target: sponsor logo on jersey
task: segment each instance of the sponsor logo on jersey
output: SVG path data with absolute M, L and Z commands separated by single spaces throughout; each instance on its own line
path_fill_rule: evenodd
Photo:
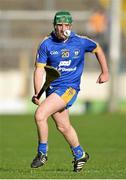
M 71 72 L 76 71 L 77 67 L 71 68 L 60 67 L 57 69 L 61 72 Z
M 58 53 L 58 51 L 50 51 L 50 55 L 57 55 Z
M 59 67 L 62 66 L 70 66 L 71 62 L 71 60 L 67 60 L 69 61 L 62 61 L 59 63 Z
M 78 67 L 69 67 L 72 61 L 70 60 L 66 61 L 61 61 L 59 64 L 57 69 L 61 72 L 65 72 L 63 71 L 69 72 L 76 71 L 76 68 Z

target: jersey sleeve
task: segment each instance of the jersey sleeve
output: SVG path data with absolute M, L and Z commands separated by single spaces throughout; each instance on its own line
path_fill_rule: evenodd
M 85 40 L 85 50 L 86 52 L 90 52 L 94 53 L 97 52 L 97 51 L 99 47 L 98 43 L 97 43 L 91 39 L 86 37 Z
M 46 41 L 42 42 L 39 46 L 37 51 L 36 58 L 35 66 L 38 67 L 44 67 L 45 66 L 47 62 L 47 57 L 48 59 L 47 54 L 47 46 L 45 42 Z

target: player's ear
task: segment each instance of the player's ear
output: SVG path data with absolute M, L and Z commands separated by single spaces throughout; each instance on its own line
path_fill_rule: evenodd
M 54 25 L 54 31 L 56 31 L 56 25 Z

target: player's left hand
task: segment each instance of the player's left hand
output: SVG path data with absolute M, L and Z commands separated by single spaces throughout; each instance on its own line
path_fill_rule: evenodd
M 104 73 L 101 73 L 98 78 L 96 82 L 96 83 L 100 83 L 99 84 L 107 82 L 109 80 L 109 76 L 108 72 Z

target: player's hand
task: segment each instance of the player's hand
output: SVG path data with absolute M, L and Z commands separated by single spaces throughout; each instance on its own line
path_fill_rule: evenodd
M 108 72 L 104 72 L 106 73 L 101 73 L 98 78 L 96 82 L 96 83 L 100 83 L 99 84 L 107 82 L 109 80 L 109 76 Z
M 37 99 L 37 95 L 33 95 L 32 100 L 33 103 L 37 105 L 40 105 L 40 101 Z

